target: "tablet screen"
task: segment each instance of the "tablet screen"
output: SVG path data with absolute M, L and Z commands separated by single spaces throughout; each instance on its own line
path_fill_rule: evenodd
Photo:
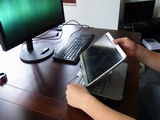
M 81 54 L 81 60 L 83 65 L 82 66 L 83 70 L 82 72 L 84 76 L 84 79 L 87 79 L 87 84 L 89 84 L 95 80 L 102 76 L 107 72 L 112 69 L 120 62 L 125 58 L 120 54 L 120 53 L 115 46 L 109 39 L 107 35 L 104 35 L 95 43 L 89 48 Z

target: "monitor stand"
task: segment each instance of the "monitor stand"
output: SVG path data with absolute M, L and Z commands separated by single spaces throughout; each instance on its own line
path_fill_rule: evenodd
M 54 50 L 53 49 L 53 45 L 48 44 L 44 43 L 37 43 L 33 44 L 32 41 L 33 40 L 29 40 L 27 41 L 26 42 L 27 48 L 23 49 L 20 54 L 20 59 L 24 62 L 30 63 L 34 62 L 33 63 L 41 61 L 45 59 L 46 59 L 52 55 Z

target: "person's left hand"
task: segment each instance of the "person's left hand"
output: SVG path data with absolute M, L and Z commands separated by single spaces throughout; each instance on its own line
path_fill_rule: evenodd
M 85 99 L 87 99 L 87 96 L 91 96 L 89 92 L 88 91 L 85 86 L 77 84 L 73 83 L 75 84 L 71 84 L 67 85 L 66 96 L 68 104 L 74 107 L 81 109 L 85 106 L 83 105 L 86 104 Z

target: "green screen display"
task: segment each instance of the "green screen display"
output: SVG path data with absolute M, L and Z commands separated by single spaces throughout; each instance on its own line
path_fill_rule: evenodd
M 4 33 L 6 40 L 7 45 L 9 45 L 26 38 L 26 37 L 30 37 L 34 35 L 37 35 L 39 32 L 52 26 L 55 27 L 59 24 L 63 22 L 64 22 L 64 17 L 62 5 L 61 0 L 0 0 L 0 20 Z

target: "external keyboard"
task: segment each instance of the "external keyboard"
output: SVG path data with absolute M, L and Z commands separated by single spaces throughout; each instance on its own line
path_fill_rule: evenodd
M 61 60 L 73 62 L 78 62 L 79 60 L 79 55 L 86 49 L 87 49 L 93 40 L 95 36 L 94 34 L 84 33 L 77 33 L 73 34 L 69 39 L 68 42 L 57 51 L 53 56 L 54 59 L 57 60 Z

